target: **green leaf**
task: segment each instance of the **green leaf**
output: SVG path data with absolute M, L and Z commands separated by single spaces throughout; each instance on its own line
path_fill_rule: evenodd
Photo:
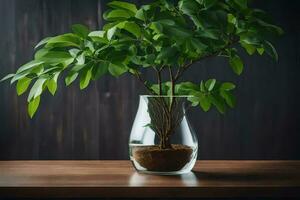
M 179 2 L 179 9 L 185 14 L 191 16 L 193 16 L 198 13 L 196 12 L 200 9 L 197 8 L 199 8 L 198 4 L 194 1 L 190 0 L 182 0 L 180 1 Z
M 232 24 L 236 24 L 237 21 L 235 16 L 233 14 L 229 13 L 228 15 L 227 13 L 227 22 Z
M 181 95 L 187 95 L 191 92 L 199 90 L 199 89 L 197 85 L 191 82 L 183 82 L 179 84 L 176 84 L 176 89 L 174 90 L 178 91 L 178 94 Z
M 11 78 L 15 76 L 15 74 L 9 74 L 7 75 L 0 80 L 0 82 L 2 82 Z
M 89 49 L 90 50 L 85 52 L 87 55 L 91 52 L 92 53 L 96 52 L 95 51 L 94 43 L 88 40 L 85 40 L 84 45 L 85 47 Z
M 104 24 L 102 29 L 105 31 L 107 31 L 111 28 L 115 26 L 115 25 L 119 23 L 118 21 L 114 21 L 116 22 L 112 22 Z
M 112 63 L 123 63 L 128 57 L 128 51 L 124 50 L 126 51 L 123 51 L 115 50 L 113 54 L 110 53 L 109 57 L 106 60 Z
M 75 73 L 80 71 L 84 68 L 89 64 L 91 63 L 87 63 L 87 64 L 80 65 L 76 65 L 71 69 L 70 73 Z
M 77 35 L 82 38 L 86 38 L 87 37 L 89 33 L 89 29 L 85 26 L 80 24 L 74 24 L 76 25 L 72 25 L 72 31 Z
M 43 74 L 44 70 L 45 72 L 49 71 L 44 69 L 46 69 L 46 66 L 43 65 L 39 65 L 41 66 L 38 66 L 35 68 L 31 70 L 24 71 L 24 75 L 25 73 L 27 77 L 27 75 L 30 76 L 38 77 Z M 53 68 L 49 66 L 48 66 L 48 67 Z M 54 68 L 56 68 L 56 67 L 52 67 Z
M 247 0 L 233 0 L 233 2 L 235 2 L 238 6 L 239 4 L 239 7 L 243 9 L 247 8 Z
M 57 83 L 52 79 L 47 82 L 47 87 L 49 91 L 52 95 L 55 95 L 55 93 L 57 89 Z
M 205 7 L 207 9 L 215 5 L 217 1 L 218 0 L 202 0 Z
M 88 86 L 92 76 L 92 72 L 91 74 L 92 69 L 91 68 L 89 69 L 84 70 L 80 78 L 80 88 L 81 90 L 87 87 Z
M 242 61 L 239 56 L 235 55 L 231 56 L 229 59 L 229 63 L 234 72 L 238 75 L 240 75 L 243 71 L 244 66 Z
M 19 73 L 14 75 L 11 80 L 10 83 L 11 84 L 13 84 L 15 81 L 20 80 L 20 79 L 25 77 L 30 74 L 30 71 L 28 70 L 24 70 L 26 71 L 23 71 Z
M 40 60 L 38 59 L 44 56 L 44 55 L 50 51 L 51 50 L 44 48 L 43 48 L 39 49 L 39 50 L 35 52 L 34 57 L 35 60 Z
M 207 47 L 207 45 L 203 44 L 205 43 L 200 42 L 200 40 L 193 38 L 191 40 L 191 45 L 196 49 L 198 53 L 204 52 Z
M 81 65 L 76 65 L 71 69 L 69 73 L 65 79 L 65 83 L 67 87 L 68 86 L 73 82 L 74 82 L 79 74 L 79 72 L 84 73 L 82 74 L 86 74 L 86 70 L 91 69 L 93 64 L 94 63 L 90 62 L 89 63 Z
M 91 37 L 97 37 L 104 38 L 105 34 L 105 31 L 93 31 L 89 33 L 88 36 Z
M 82 54 L 81 54 L 76 58 L 77 62 L 77 65 L 83 65 L 85 62 L 85 56 L 83 52 Z
M 154 33 L 158 34 L 162 33 L 163 29 L 163 27 L 161 23 L 157 22 L 152 22 L 149 27 L 151 29 L 155 32 Z
M 73 82 L 75 81 L 79 73 L 75 73 L 77 72 L 73 73 L 72 73 L 68 75 L 65 79 L 65 83 L 67 87 L 68 86 Z
M 157 59 L 158 60 L 160 60 L 173 59 L 175 55 L 177 52 L 177 48 L 175 47 L 164 47 L 166 48 L 162 48 L 161 52 L 158 54 Z
M 34 60 L 32 61 L 31 61 L 27 63 L 26 64 L 21 66 L 17 71 L 16 74 L 17 72 L 17 74 L 29 69 L 33 68 L 40 65 L 44 63 L 44 61 Z
M 205 82 L 205 87 L 206 87 L 208 91 L 212 91 L 216 83 L 216 79 L 210 79 Z
M 257 48 L 257 52 L 261 55 L 263 55 L 264 51 L 265 51 L 264 48 Z
M 257 46 L 261 44 L 261 42 L 260 38 L 256 33 L 250 32 L 243 32 L 239 34 L 240 38 L 240 41 L 246 44 L 249 44 Z
M 73 48 L 75 49 L 70 49 L 69 51 L 70 55 L 74 58 L 76 58 L 78 54 L 80 51 L 81 50 L 77 49 Z
M 104 62 L 102 61 L 98 63 L 99 64 L 93 66 L 92 72 L 92 76 L 93 80 L 99 79 L 101 77 L 108 72 L 109 62 Z
M 272 34 L 276 33 L 274 34 L 277 36 L 279 36 L 283 34 L 285 32 L 282 30 L 283 29 L 275 25 L 271 24 L 268 23 L 260 19 L 257 19 L 257 21 L 260 25 L 264 27 L 265 30 L 263 31 L 268 31 Z
M 276 60 L 274 61 L 278 61 L 278 55 L 276 50 L 272 44 L 270 42 L 266 41 L 265 42 L 263 46 L 267 54 L 269 55 L 274 59 Z
M 112 75 L 116 77 L 117 77 L 123 74 L 128 71 L 127 67 L 124 64 L 120 63 L 110 63 L 108 69 L 108 70 L 111 74 Z
M 219 92 L 221 93 L 220 94 L 225 100 L 225 101 L 229 107 L 233 108 L 235 106 L 236 102 L 236 100 L 234 96 L 228 91 L 223 90 Z
M 223 82 L 220 88 L 220 90 L 230 91 L 231 90 L 235 89 L 236 86 L 232 83 L 228 82 L 225 82 L 224 84 Z
M 69 52 L 61 51 L 50 51 L 43 56 L 44 57 L 39 58 L 38 62 L 42 62 L 52 64 L 56 64 L 61 63 L 65 65 L 67 65 L 73 62 L 74 60 L 74 59 Z
M 175 1 L 171 0 L 160 0 L 160 1 L 163 5 L 163 6 L 169 10 L 174 10 L 176 5 Z
M 209 98 L 211 102 L 217 109 L 221 114 L 224 114 L 225 112 L 225 108 L 226 110 L 225 104 L 223 100 L 224 99 L 222 99 L 218 96 L 216 96 L 210 95 Z
M 200 105 L 203 110 L 204 111 L 206 112 L 210 110 L 211 106 L 211 102 L 209 98 L 207 98 L 209 97 L 205 95 L 201 93 L 200 92 L 199 101 Z
M 241 43 L 242 47 L 246 50 L 249 55 L 253 55 L 254 54 L 256 50 L 255 46 L 254 46 L 250 44 L 245 43 Z
M 65 34 L 50 38 L 47 43 L 46 47 L 50 45 L 60 44 L 60 46 L 71 47 L 80 47 L 80 39 L 77 35 L 70 33 L 66 34 Z
M 52 95 L 55 95 L 55 93 L 57 89 L 57 80 L 59 73 L 55 74 L 53 78 L 47 81 L 47 87 L 49 91 Z
M 162 20 L 158 20 L 157 22 L 164 25 L 173 26 L 175 25 L 175 21 L 174 21 L 170 19 L 160 19 Z
M 200 86 L 200 91 L 202 92 L 206 92 L 206 90 L 205 85 L 203 81 L 201 81 Z
M 28 105 L 28 113 L 31 119 L 33 117 L 36 112 L 38 107 L 39 107 L 40 101 L 40 96 L 37 96 L 37 97 L 30 101 Z
M 123 9 L 130 11 L 134 13 L 138 12 L 137 11 L 136 5 L 134 5 L 134 4 L 122 1 L 113 1 L 107 4 L 107 5 L 112 8 Z
M 27 101 L 29 102 L 33 99 L 34 99 L 39 96 L 40 96 L 43 90 L 43 86 L 45 82 L 48 79 L 42 78 L 41 78 L 37 80 L 32 87 L 28 96 Z
M 41 72 L 39 72 L 37 76 L 45 75 L 45 76 L 49 77 L 53 75 L 53 74 L 63 70 L 63 66 L 59 65 L 54 66 L 50 65 L 48 65 L 48 66 L 42 69 Z
M 48 37 L 43 39 L 34 47 L 36 49 L 45 44 L 53 37 Z
M 142 8 L 138 10 L 137 11 L 135 15 L 135 18 L 139 19 L 143 21 L 147 20 L 145 18 L 145 13 L 143 12 L 145 12 L 143 8 Z
M 32 79 L 25 77 L 23 78 L 18 80 L 16 87 L 17 93 L 19 96 L 23 94 L 28 88 L 30 84 Z
M 148 54 L 150 55 L 146 55 L 145 58 L 145 62 L 143 63 L 143 67 L 146 67 L 156 65 L 154 64 L 156 57 L 154 54 Z
M 97 42 L 99 42 L 107 44 L 108 42 L 107 37 L 106 39 L 105 34 L 107 32 L 103 31 L 92 31 L 94 32 L 90 32 L 88 36 L 94 41 Z
M 179 41 L 192 37 L 193 32 L 188 29 L 182 28 L 178 26 L 174 27 L 171 27 L 171 26 L 166 29 L 166 34 L 168 34 L 168 35 L 177 39 L 180 39 L 177 41 Z
M 122 19 L 128 19 L 132 17 L 133 17 L 133 15 L 127 11 L 125 10 L 118 9 L 116 10 L 109 11 L 104 14 L 104 19 L 108 21 L 112 21 Z
M 110 28 L 107 32 L 107 36 L 108 40 L 111 40 L 116 32 L 117 28 L 115 25 L 114 27 Z
M 131 33 L 137 37 L 140 37 L 141 33 L 141 29 L 140 28 L 136 23 L 132 22 L 121 22 L 123 23 L 119 23 L 117 26 L 118 28 L 123 29 Z
M 194 96 L 188 96 L 187 99 L 189 101 L 193 104 L 190 104 L 194 107 L 199 105 L 199 98 Z
M 197 31 L 197 35 L 200 37 L 207 38 L 215 40 L 219 40 L 220 36 L 220 32 L 218 30 L 212 29 L 207 29 L 203 30 L 199 30 Z

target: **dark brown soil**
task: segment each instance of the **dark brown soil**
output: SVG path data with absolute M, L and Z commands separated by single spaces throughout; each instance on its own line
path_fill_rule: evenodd
M 158 145 L 148 146 L 137 146 L 133 147 L 132 151 L 134 159 L 143 167 L 150 171 L 164 172 L 177 171 L 181 169 L 191 160 L 191 156 L 193 151 L 189 146 L 177 144 L 172 144 L 172 148 L 168 149 L 160 149 Z

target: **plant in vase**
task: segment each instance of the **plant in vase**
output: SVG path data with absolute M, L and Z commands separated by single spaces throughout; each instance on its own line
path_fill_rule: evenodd
M 64 79 L 67 86 L 79 79 L 80 90 L 86 88 L 92 80 L 96 80 L 105 75 L 110 75 L 118 77 L 124 74 L 130 74 L 143 84 L 148 94 L 140 97 L 140 105 L 130 138 L 130 155 L 135 167 L 141 171 L 148 171 L 162 173 L 181 173 L 190 171 L 194 164 L 197 154 L 197 140 L 189 123 L 186 116 L 187 108 L 192 106 L 201 108 L 206 112 L 213 106 L 221 113 L 225 113 L 226 109 L 234 107 L 235 99 L 232 92 L 235 88 L 235 84 L 228 82 L 221 82 L 211 78 L 194 83 L 182 80 L 183 74 L 195 63 L 211 57 L 221 56 L 226 58 L 233 72 L 238 75 L 242 73 L 244 66 L 238 52 L 244 49 L 249 55 L 257 54 L 262 55 L 266 53 L 277 60 L 278 56 L 271 42 L 275 36 L 282 34 L 282 29 L 274 25 L 262 10 L 249 8 L 246 0 L 157 0 L 152 3 L 138 7 L 131 3 L 119 1 L 113 1 L 107 4 L 110 9 L 104 13 L 104 18 L 107 22 L 101 30 L 91 31 L 83 25 L 72 25 L 72 32 L 44 39 L 37 44 L 33 60 L 19 68 L 16 73 L 8 75 L 1 80 L 10 79 L 11 84 L 16 83 L 17 94 L 22 95 L 31 86 L 28 96 L 28 113 L 32 118 L 39 105 L 42 93 L 48 91 L 53 95 L 56 91 L 58 78 L 65 75 Z M 146 71 L 151 71 L 155 80 L 145 80 L 143 75 Z

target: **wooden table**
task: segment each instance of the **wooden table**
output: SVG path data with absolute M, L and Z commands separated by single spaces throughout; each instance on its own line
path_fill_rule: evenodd
M 53 197 L 57 198 L 70 197 L 170 197 L 300 197 L 300 161 L 198 161 L 192 173 L 178 176 L 162 176 L 142 174 L 137 173 L 133 168 L 130 161 L 0 161 L 0 197 Z

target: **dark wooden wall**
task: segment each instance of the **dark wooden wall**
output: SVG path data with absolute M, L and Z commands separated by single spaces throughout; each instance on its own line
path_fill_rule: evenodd
M 274 63 L 269 57 L 248 57 L 244 55 L 246 66 L 244 75 L 237 77 L 228 68 L 227 62 L 222 59 L 210 59 L 195 65 L 186 77 L 198 82 L 203 78 L 215 77 L 222 80 L 234 80 L 237 84 L 238 106 L 223 116 L 214 111 L 204 113 L 199 109 L 192 110 L 191 120 L 198 135 L 199 141 L 199 159 L 300 159 L 300 153 L 300 58 L 299 54 L 300 46 L 299 1 L 270 0 L 258 1 L 253 3 L 258 7 L 267 10 L 278 24 L 282 26 L 286 33 L 276 44 L 280 58 L 279 63 Z M 118 79 L 106 77 L 99 81 L 92 83 L 87 90 L 79 91 L 78 84 L 66 89 L 62 81 L 56 97 L 44 96 L 41 107 L 33 120 L 29 119 L 26 112 L 26 97 L 17 98 L 13 87 L 6 83 L 0 85 L 0 159 L 128 159 L 127 147 L 128 137 L 137 107 L 138 97 L 143 91 L 139 83 L 129 77 L 125 76 Z M 103 24 L 101 17 L 105 2 L 100 0 L 0 0 L 0 76 L 13 72 L 22 64 L 28 61 L 32 56 L 34 45 L 42 38 L 69 31 L 70 25 L 74 23 L 84 23 L 94 30 Z

